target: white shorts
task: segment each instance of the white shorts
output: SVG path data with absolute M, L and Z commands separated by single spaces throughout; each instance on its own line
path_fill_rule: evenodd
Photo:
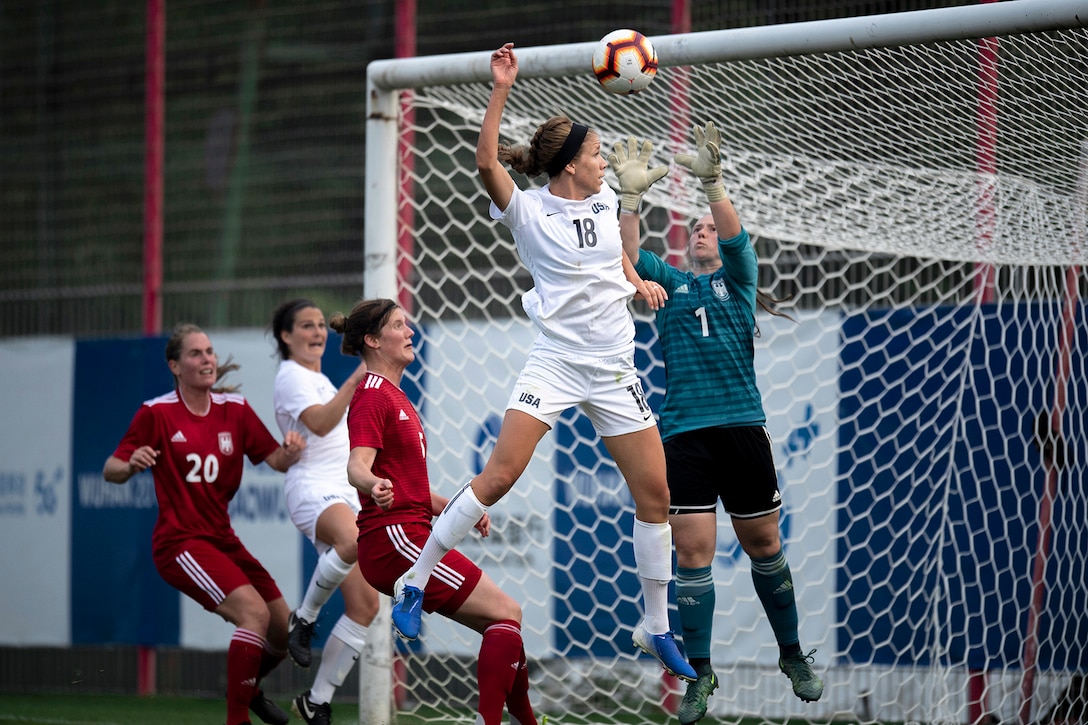
M 507 405 L 507 410 L 517 410 L 529 414 L 553 428 L 564 411 L 578 405 L 590 420 L 597 434 L 603 437 L 611 437 L 639 431 L 655 426 L 656 420 L 647 402 L 634 363 L 634 347 L 618 355 L 602 357 L 587 356 L 561 347 L 541 336 L 529 352 L 528 359 L 516 382 Z
M 337 483 L 325 483 L 310 481 L 304 481 L 285 486 L 285 500 L 289 515 L 295 526 L 313 543 L 319 554 L 323 553 L 332 547 L 316 538 L 316 525 L 321 514 L 330 506 L 337 503 L 347 504 L 356 516 L 360 510 L 358 491 L 345 481 Z

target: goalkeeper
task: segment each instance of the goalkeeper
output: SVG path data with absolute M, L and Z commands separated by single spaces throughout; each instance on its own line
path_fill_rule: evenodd
M 620 182 L 622 198 L 630 200 L 619 219 L 625 250 L 642 278 L 661 283 L 671 300 L 655 313 L 668 384 L 660 414 L 671 500 L 670 515 L 677 556 L 676 594 L 685 650 L 699 678 L 689 684 L 678 713 L 681 724 L 693 723 L 705 716 L 707 697 L 719 686 L 710 661 L 715 594 L 711 565 L 716 551 L 716 510 L 719 497 L 730 517 L 738 540 L 751 561 L 752 579 L 780 647 L 779 668 L 790 678 L 795 695 L 805 701 L 817 701 L 824 685 L 811 669 L 812 653 L 804 654 L 799 644 L 797 608 L 791 574 L 779 538 L 780 491 L 754 366 L 755 311 L 757 306 L 779 316 L 773 306 L 778 300 L 757 289 L 758 259 L 723 185 L 720 162 L 720 135 L 712 123 L 693 128 L 697 155 L 677 154 L 674 162 L 690 170 L 701 180 L 711 212 L 696 221 L 688 240 L 689 272 L 669 265 L 654 253 L 640 249 L 639 199 L 662 172 L 647 167 L 653 147 L 646 141 L 640 147 L 633 138 L 615 145 L 609 160 Z

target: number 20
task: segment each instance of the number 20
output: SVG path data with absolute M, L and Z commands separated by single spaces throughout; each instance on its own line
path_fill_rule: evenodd
M 186 477 L 186 481 L 192 483 L 199 483 L 202 481 L 209 483 L 215 482 L 218 476 L 219 468 L 219 463 L 217 457 L 213 454 L 209 454 L 203 461 L 197 453 L 191 453 L 186 456 L 186 461 L 192 465 Z

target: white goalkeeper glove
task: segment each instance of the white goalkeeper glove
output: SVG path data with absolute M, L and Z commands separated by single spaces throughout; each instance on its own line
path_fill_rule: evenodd
M 674 162 L 689 169 L 701 182 L 709 203 L 726 199 L 724 184 L 721 174 L 720 147 L 720 134 L 712 122 L 707 122 L 704 128 L 693 126 L 694 139 L 697 152 L 695 156 L 679 153 L 674 155 Z
M 667 175 L 668 167 L 662 166 L 651 169 L 647 167 L 654 148 L 649 140 L 643 141 L 640 148 L 637 139 L 633 136 L 629 136 L 625 144 L 618 141 L 614 146 L 614 150 L 607 158 L 616 175 L 620 185 L 620 206 L 622 211 L 637 213 L 643 195 L 653 183 Z

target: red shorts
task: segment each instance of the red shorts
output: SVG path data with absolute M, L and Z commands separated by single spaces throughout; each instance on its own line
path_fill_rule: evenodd
M 155 559 L 156 567 L 165 581 L 200 604 L 209 611 L 215 611 L 232 591 L 241 586 L 252 584 L 264 601 L 271 602 L 283 596 L 272 577 L 259 561 L 249 553 L 240 540 L 211 542 L 207 540 L 193 538 L 164 554 L 156 552 Z
M 364 578 L 376 589 L 391 596 L 395 582 L 416 560 L 430 533 L 430 528 L 423 524 L 393 524 L 364 535 L 359 538 L 358 563 Z M 435 568 L 424 591 L 423 610 L 451 616 L 462 606 L 483 576 L 482 570 L 458 551 L 450 550 Z

